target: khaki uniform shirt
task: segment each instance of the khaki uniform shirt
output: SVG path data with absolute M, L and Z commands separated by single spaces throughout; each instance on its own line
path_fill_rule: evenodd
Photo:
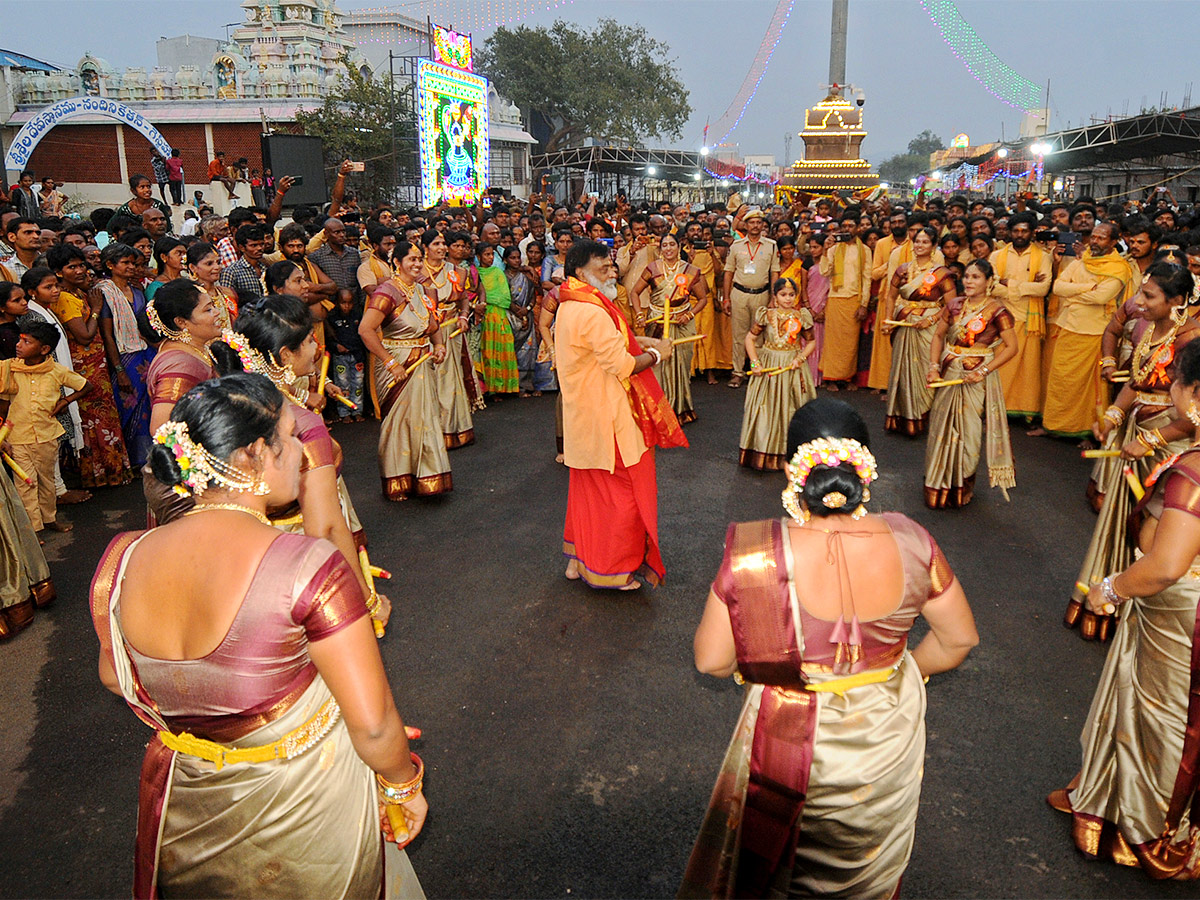
M 777 245 L 773 239 L 762 237 L 756 246 L 752 246 L 749 238 L 739 238 L 731 246 L 725 260 L 724 272 L 733 274 L 734 285 L 754 289 L 769 286 L 779 273 L 779 261 Z

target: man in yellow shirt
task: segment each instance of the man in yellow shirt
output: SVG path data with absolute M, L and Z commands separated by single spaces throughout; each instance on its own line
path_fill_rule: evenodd
M 851 385 L 857 371 L 858 344 L 862 322 L 867 318 L 870 301 L 872 269 L 870 252 L 857 236 L 858 222 L 856 214 L 842 216 L 840 235 L 829 235 L 825 244 L 826 251 L 819 264 L 820 274 L 830 279 L 830 288 L 825 313 L 825 341 L 821 359 L 822 376 L 828 389 L 836 392 L 839 381 Z
M 995 293 L 1003 298 L 1009 311 L 1014 317 L 1014 334 L 1017 339 L 1018 353 L 1015 359 L 999 370 L 1009 416 L 1023 416 L 1031 419 L 1041 414 L 1042 392 L 1042 345 L 1045 333 L 1044 299 L 1050 290 L 1052 274 L 1052 255 L 1031 240 L 1037 221 L 1031 213 L 1018 213 L 1009 220 L 1010 244 L 993 252 L 990 257 L 996 281 Z
M 1117 306 L 1131 296 L 1134 274 L 1129 264 L 1115 250 L 1119 234 L 1115 224 L 1104 222 L 1095 225 L 1090 235 L 1088 251 L 1065 267 L 1054 283 L 1053 296 L 1058 301 L 1056 327 L 1051 339 L 1045 389 L 1043 425 L 1048 433 L 1058 436 L 1087 438 L 1096 419 L 1096 407 L 1105 408 L 1109 401 L 1107 385 L 1102 381 L 1099 366 L 1102 350 L 1102 336 Z
M 628 296 L 632 298 L 634 287 L 650 262 L 658 259 L 658 249 L 648 231 L 648 217 L 643 213 L 637 213 L 630 218 L 630 226 L 632 239 L 616 251 L 616 264 L 618 277 Z M 644 322 L 632 322 L 635 334 L 641 334 L 644 329 Z
M 890 257 L 902 246 L 909 247 L 909 259 L 911 259 L 911 241 L 908 235 L 907 214 L 902 210 L 896 210 L 890 216 L 888 222 L 889 232 L 878 241 L 874 250 L 871 276 L 873 285 L 878 283 L 877 294 L 881 299 L 896 268 L 890 264 Z M 891 361 L 891 340 L 880 332 L 883 316 L 877 315 L 875 323 L 870 366 L 867 385 L 869 389 L 887 390 Z

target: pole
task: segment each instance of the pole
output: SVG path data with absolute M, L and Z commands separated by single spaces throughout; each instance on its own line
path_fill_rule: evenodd
M 846 80 L 846 55 L 848 16 L 848 0 L 832 0 L 832 13 L 829 76 L 830 85 L 837 84 L 840 88 L 844 88 Z M 839 89 L 838 95 L 842 94 Z

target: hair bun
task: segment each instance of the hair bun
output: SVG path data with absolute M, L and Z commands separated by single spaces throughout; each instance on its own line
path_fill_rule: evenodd
M 183 474 L 172 451 L 162 444 L 153 443 L 150 450 L 149 461 L 151 471 L 157 480 L 171 488 L 183 483 Z

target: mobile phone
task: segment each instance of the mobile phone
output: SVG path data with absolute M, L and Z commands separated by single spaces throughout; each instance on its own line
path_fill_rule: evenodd
M 709 242 L 705 240 L 698 240 L 693 243 L 693 247 L 698 250 L 707 249 L 709 246 Z
M 1065 247 L 1064 256 L 1076 256 L 1074 245 L 1079 241 L 1080 234 L 1073 232 L 1063 232 L 1058 235 L 1057 241 Z
M 1156 189 L 1158 193 L 1162 193 L 1166 192 L 1166 187 L 1162 186 L 1160 186 Z
M 849 242 L 853 239 L 852 235 L 846 232 L 839 232 L 834 235 L 835 242 L 840 243 Z
M 304 183 L 304 179 L 302 175 L 296 175 L 292 177 L 292 186 L 299 186 Z
M 365 162 L 351 162 L 349 171 L 356 173 L 363 173 L 365 170 Z
M 1034 235 L 1034 239 L 1038 241 L 1057 241 L 1059 233 L 1055 229 L 1038 230 Z

